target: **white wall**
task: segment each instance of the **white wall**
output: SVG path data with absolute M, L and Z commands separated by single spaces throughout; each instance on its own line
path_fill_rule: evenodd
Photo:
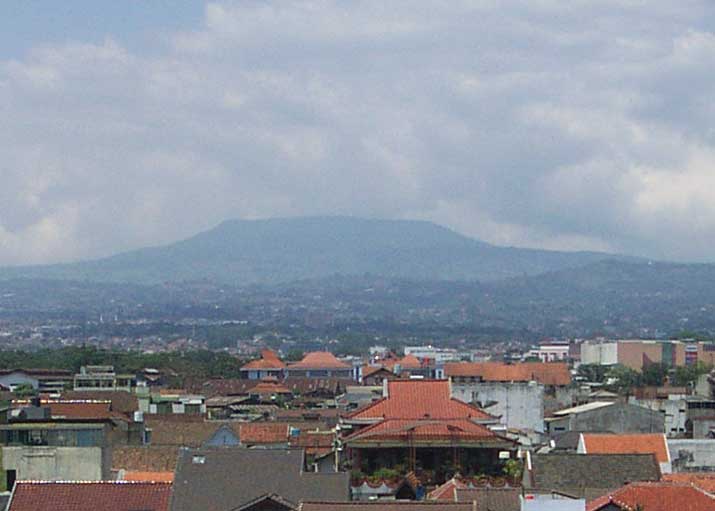
M 544 432 L 544 386 L 535 382 L 504 383 L 500 382 L 480 382 L 476 383 L 452 384 L 452 396 L 462 401 L 475 404 L 479 401 L 484 404 L 494 400 L 498 403 L 484 410 L 494 416 L 501 416 L 500 423 L 510 428 L 530 430 Z

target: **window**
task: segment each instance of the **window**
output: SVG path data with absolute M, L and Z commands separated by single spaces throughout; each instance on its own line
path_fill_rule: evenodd
M 6 487 L 8 491 L 12 490 L 14 486 L 16 479 L 16 470 L 7 470 L 6 472 L 5 470 L 6 478 Z

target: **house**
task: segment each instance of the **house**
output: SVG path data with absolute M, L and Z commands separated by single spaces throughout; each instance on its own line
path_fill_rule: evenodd
M 503 489 L 514 490 L 521 495 L 521 482 L 513 480 L 505 476 L 493 477 L 478 476 L 480 477 L 467 478 L 460 475 L 456 475 L 429 493 L 427 497 L 430 500 L 453 501 L 457 501 L 457 491 L 466 490 Z
M 287 387 L 281 383 L 274 377 L 266 377 L 248 391 L 249 402 L 258 404 L 275 403 L 279 403 L 289 401 L 293 398 L 293 392 Z
M 359 386 L 347 386 L 344 394 L 338 397 L 337 404 L 340 409 L 347 411 L 351 411 L 369 404 L 381 398 L 383 391 L 383 385 L 377 386 L 372 386 L 363 385 Z M 386 379 L 382 381 L 389 381 Z
M 128 482 L 124 481 L 68 482 L 18 481 L 12 493 L 8 511 L 58 511 L 62 510 L 83 511 L 168 511 L 172 485 L 168 482 Z
M 466 475 L 477 473 L 489 474 L 499 472 L 504 461 L 512 456 L 515 446 L 514 442 L 491 431 L 487 425 L 496 423 L 496 419 L 478 408 L 451 397 L 448 380 L 395 380 L 386 382 L 384 398 L 348 415 L 341 420 L 342 441 L 353 467 L 369 474 L 379 468 L 402 467 L 407 471 L 416 472 L 434 483 L 442 483 L 452 475 L 452 471 L 459 470 Z
M 671 458 L 665 434 L 612 434 L 582 433 L 580 437 L 577 452 L 581 454 L 650 454 L 654 455 L 659 464 L 661 473 L 666 474 L 672 472 Z
M 273 378 L 282 379 L 285 375 L 286 364 L 279 358 L 277 353 L 268 349 L 261 351 L 261 358 L 256 360 L 251 361 L 240 368 L 241 377 L 245 379 L 256 380 L 260 380 L 266 378 Z
M 370 386 L 381 386 L 384 381 L 400 378 L 392 370 L 382 365 L 366 365 L 361 367 L 360 381 L 363 385 Z
M 492 415 L 499 418 L 500 423 L 510 429 L 532 431 L 542 433 L 544 429 L 544 386 L 536 381 L 524 382 L 453 382 L 451 388 L 453 397 L 462 401 L 472 403 Z
M 131 374 L 117 374 L 114 370 L 114 366 L 97 365 L 99 366 L 82 366 L 79 373 L 74 375 L 73 385 L 75 391 L 114 391 L 121 390 L 131 392 L 136 385 L 136 376 Z
M 589 502 L 587 506 L 587 511 L 632 511 L 638 509 L 646 511 L 712 511 L 715 507 L 715 497 L 694 486 L 688 484 L 668 482 L 646 483 L 639 482 L 626 485 L 615 491 L 611 492 Z
M 645 407 L 626 403 L 603 401 L 597 401 L 553 412 L 552 417 L 545 419 L 547 432 L 551 435 L 556 435 L 571 431 L 588 432 L 636 433 L 663 433 L 665 426 L 665 419 L 663 414 Z
M 339 360 L 331 352 L 310 352 L 305 355 L 301 361 L 288 365 L 287 370 L 288 377 L 317 378 L 334 378 L 351 379 L 353 375 L 353 367 Z
M 429 501 L 403 501 L 388 500 L 384 501 L 376 501 L 354 502 L 343 503 L 326 501 L 304 502 L 297 508 L 300 511 L 469 511 L 480 510 L 472 503 L 445 502 Z
M 588 500 L 614 490 L 629 482 L 638 481 L 656 482 L 660 480 L 661 474 L 657 462 L 652 454 L 590 454 L 586 455 L 571 453 L 547 454 L 534 454 L 528 453 L 525 462 L 525 468 L 522 481 L 525 495 L 540 495 L 557 493 L 575 498 L 584 498 Z
M 293 509 L 302 501 L 328 501 L 343 502 L 349 500 L 349 473 L 315 473 L 306 471 L 302 450 L 280 450 L 228 448 L 219 449 L 182 450 L 178 462 L 171 505 L 171 511 L 218 511 L 235 510 L 254 511 L 270 509 Z
M 120 445 L 140 445 L 144 437 L 143 424 L 134 421 L 122 414 L 112 411 L 109 402 L 97 401 L 41 401 L 37 399 L 32 402 L 15 402 L 7 415 L 7 422 L 0 425 L 0 444 L 3 474 L 1 487 L 11 488 L 14 480 L 99 480 L 108 479 L 110 474 L 109 458 L 112 447 Z

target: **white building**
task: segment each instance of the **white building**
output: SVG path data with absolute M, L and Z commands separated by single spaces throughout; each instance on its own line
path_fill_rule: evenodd
M 404 348 L 405 355 L 412 355 L 420 359 L 430 359 L 435 361 L 435 363 L 440 364 L 446 362 L 454 362 L 459 361 L 464 357 L 469 357 L 469 354 L 464 352 L 460 352 L 454 349 L 446 348 L 439 348 L 429 345 L 427 346 L 409 346 Z
M 554 343 L 552 344 L 548 344 L 540 345 L 539 348 L 530 350 L 527 355 L 530 357 L 538 357 L 541 362 L 563 361 L 569 358 L 569 344 L 561 343 Z
M 584 341 L 581 345 L 581 364 L 614 365 L 618 363 L 618 342 Z

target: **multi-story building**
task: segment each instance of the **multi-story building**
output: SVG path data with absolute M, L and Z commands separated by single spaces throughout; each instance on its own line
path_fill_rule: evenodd
M 136 386 L 136 376 L 131 374 L 117 374 L 114 370 L 114 366 L 82 366 L 79 373 L 74 376 L 74 391 L 112 391 L 123 390 L 129 392 Z
M 586 341 L 581 345 L 581 363 L 586 364 L 596 364 L 607 365 L 620 364 L 639 371 L 645 366 L 652 364 L 662 364 L 672 367 L 691 365 L 701 362 L 710 365 L 715 365 L 715 343 L 709 343 L 692 340 L 657 340 L 626 339 L 617 341 L 599 342 Z

